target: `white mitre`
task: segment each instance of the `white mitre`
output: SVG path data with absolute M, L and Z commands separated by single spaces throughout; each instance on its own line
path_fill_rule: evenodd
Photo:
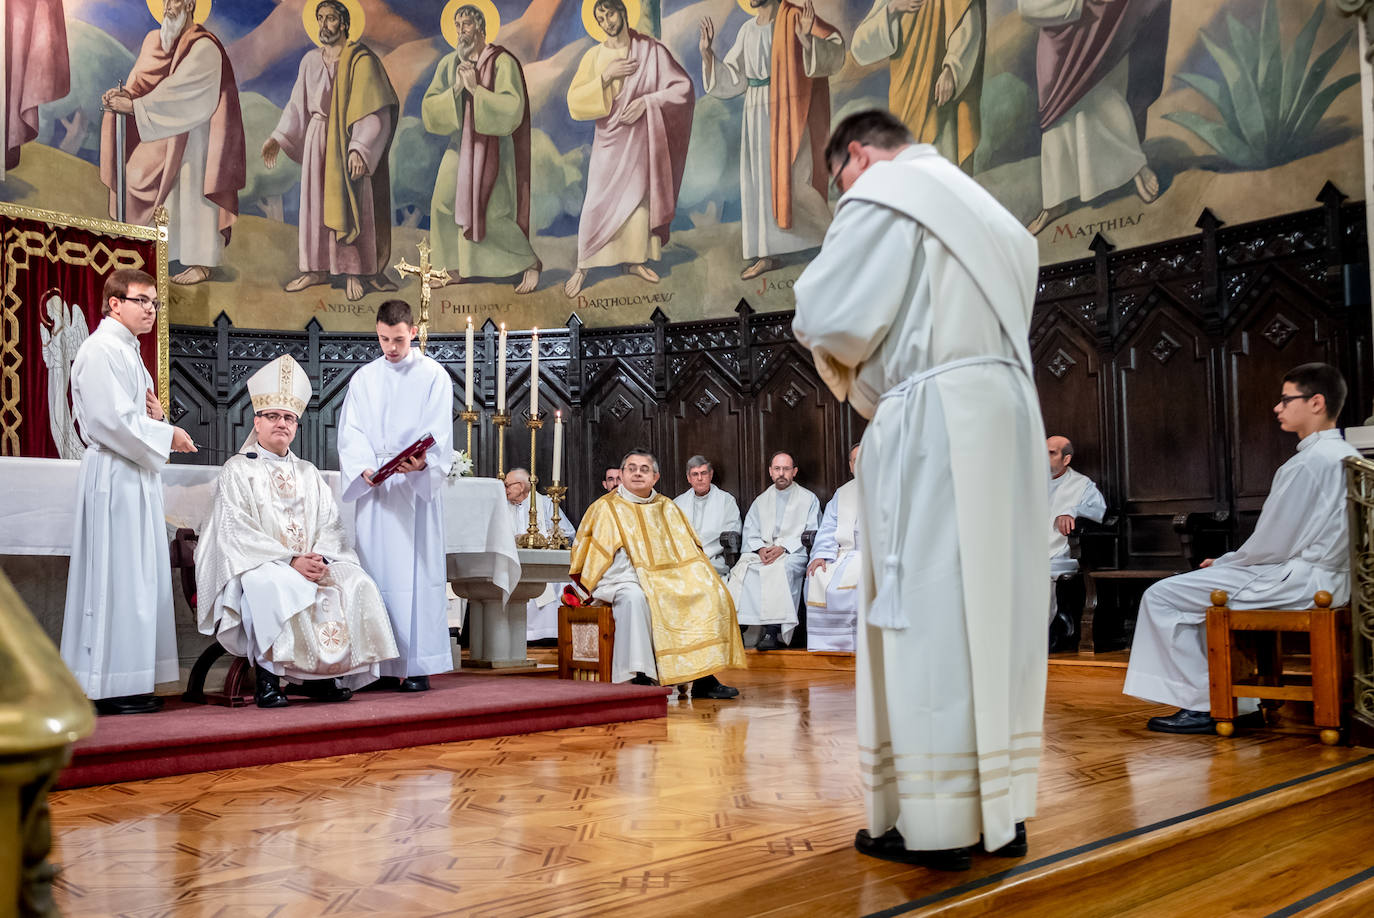
M 254 413 L 270 410 L 286 410 L 301 418 L 313 394 L 313 387 L 304 368 L 291 355 L 282 355 L 262 367 L 249 377 L 246 384 L 251 398 Z M 251 431 L 240 452 L 256 443 L 256 434 Z

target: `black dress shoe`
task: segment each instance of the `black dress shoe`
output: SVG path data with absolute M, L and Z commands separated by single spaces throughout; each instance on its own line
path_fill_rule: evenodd
M 739 695 L 739 689 L 722 684 L 713 674 L 695 680 L 692 684 L 692 694 L 694 698 L 723 700 L 735 698 Z
M 1157 732 L 1180 734 L 1215 734 L 1215 722 L 1209 712 L 1179 709 L 1175 714 L 1151 718 L 1147 723 L 1147 729 Z
M 651 686 L 657 685 L 657 682 L 643 673 L 636 673 L 634 677 L 630 681 L 629 679 L 630 684 L 638 685 Z
M 352 696 L 353 690 L 338 685 L 334 678 L 306 681 L 301 687 L 305 696 L 315 700 L 329 702 L 341 702 L 348 701 Z
M 102 715 L 111 715 L 152 713 L 162 710 L 164 704 L 163 699 L 151 694 L 120 696 L 96 700 L 94 704 L 98 713 Z
M 409 693 L 428 691 L 430 688 L 429 680 L 427 675 L 407 677 L 399 682 L 398 691 Z
M 1018 858 L 1026 856 L 1028 852 L 1028 841 L 1024 822 L 1017 822 L 1015 828 L 1015 836 L 1013 840 L 1000 848 L 988 853 L 994 856 L 1012 858 Z
M 261 667 L 255 667 L 256 676 L 255 695 L 256 705 L 261 708 L 279 708 L 289 706 L 289 702 L 286 696 L 281 690 L 279 677 Z
M 780 626 L 765 626 L 763 633 L 755 647 L 757 651 L 763 652 L 780 649 L 785 646 L 780 639 Z
M 907 849 L 899 830 L 892 828 L 875 840 L 866 829 L 858 830 L 855 841 L 855 847 L 859 852 L 869 856 L 889 861 L 926 867 L 932 869 L 948 871 L 965 871 L 971 869 L 972 859 L 969 848 L 959 848 L 921 851 Z

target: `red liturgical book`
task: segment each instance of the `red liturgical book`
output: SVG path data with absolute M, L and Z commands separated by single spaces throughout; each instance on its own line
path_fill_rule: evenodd
M 374 474 L 372 481 L 374 485 L 380 484 L 395 473 L 402 462 L 430 449 L 436 445 L 436 441 L 432 435 L 426 434 L 387 462 Z

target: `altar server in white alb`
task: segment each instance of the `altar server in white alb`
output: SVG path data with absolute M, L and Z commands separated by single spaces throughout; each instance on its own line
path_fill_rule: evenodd
M 1078 569 L 1078 561 L 1070 556 L 1068 537 L 1076 527 L 1079 517 L 1101 523 L 1106 513 L 1105 499 L 1096 485 L 1089 477 L 1069 467 L 1075 450 L 1072 442 L 1064 436 L 1050 436 L 1046 442 L 1050 473 L 1049 490 L 1049 538 L 1050 575 L 1052 579 L 1072 573 Z M 1057 596 L 1051 588 L 1050 619 L 1057 613 Z
M 161 709 L 161 701 L 152 694 L 155 683 L 176 681 L 179 676 L 161 472 L 171 452 L 196 452 L 188 433 L 166 422 L 149 373 L 140 357 L 138 338 L 155 327 L 159 304 L 155 280 L 140 269 L 117 269 L 106 280 L 102 294 L 104 319 L 78 350 L 72 367 L 71 388 L 76 422 L 87 447 L 82 457 L 60 654 L 101 714 L 148 713 Z
M 704 456 L 696 455 L 689 459 L 686 466 L 686 475 L 690 488 L 673 499 L 690 522 L 711 565 L 722 578 L 728 577 L 729 569 L 725 561 L 721 537 L 724 532 L 742 533 L 741 515 L 735 497 L 714 485 L 714 468 Z
M 972 844 L 1009 857 L 1026 853 L 1023 820 L 1034 815 L 1047 666 L 1046 638 L 1048 558 L 1045 437 L 1027 344 L 1039 261 L 1034 239 L 986 190 L 926 144 L 915 145 L 907 129 L 888 112 L 871 110 L 849 116 L 836 128 L 825 151 L 829 170 L 842 195 L 821 253 L 797 281 L 794 330 L 834 395 L 872 419 L 864 434 L 857 472 L 862 558 L 856 668 L 857 728 L 868 825 L 856 837 L 856 848 L 871 856 L 946 869 L 968 869 Z
M 380 304 L 375 326 L 382 355 L 357 371 L 352 377 L 340 416 L 337 441 L 344 501 L 356 501 L 356 549 L 365 569 L 376 581 L 389 614 L 400 653 L 397 659 L 382 663 L 381 675 L 399 680 L 399 691 L 416 692 L 429 689 L 429 676 L 453 669 L 452 642 L 449 634 L 443 499 L 444 484 L 452 462 L 453 383 L 446 369 L 411 345 L 418 332 L 409 303 L 393 298 Z M 436 443 L 424 454 L 404 460 L 396 473 L 376 485 L 371 478 L 380 467 L 428 433 Z
M 254 410 L 253 431 L 237 456 L 230 457 L 219 475 L 212 512 L 201 532 L 195 554 L 199 631 L 215 635 L 228 652 L 251 659 L 256 672 L 256 703 L 263 708 L 288 706 L 279 679 L 306 684 L 306 694 L 325 701 L 346 701 L 353 690 L 376 680 L 381 662 L 399 654 L 380 593 L 349 544 L 337 499 L 316 467 L 289 450 L 313 391 L 303 368 L 287 354 L 260 368 L 247 382 Z
M 744 522 L 741 557 L 730 574 L 728 585 L 738 611 L 738 621 L 743 627 L 762 626 L 755 649 L 760 651 L 775 650 L 788 643 L 798 622 L 797 614 L 808 558 L 802 539 L 803 532 L 816 530 L 819 524 L 820 507 L 817 496 L 794 481 L 798 470 L 790 453 L 778 452 L 770 458 L 769 473 L 773 484 L 752 503 Z
M 527 640 L 557 639 L 558 633 L 558 615 L 564 583 L 547 583 L 541 595 L 527 601 L 526 612 L 527 617 L 526 634 Z M 530 510 L 531 482 L 528 470 L 516 466 L 506 472 L 504 484 L 514 532 L 517 538 L 527 532 L 530 522 Z M 547 494 L 535 493 L 536 523 L 539 532 L 547 536 L 553 532 L 553 503 Z M 558 530 L 571 541 L 576 531 L 561 507 Z
M 1282 430 L 1298 435 L 1297 452 L 1277 470 L 1253 533 L 1238 550 L 1204 561 L 1199 569 L 1171 577 L 1152 585 L 1143 595 L 1123 692 L 1127 694 L 1180 708 L 1175 714 L 1150 718 L 1147 729 L 1170 733 L 1214 733 L 1215 724 L 1211 716 L 1205 621 L 1212 590 L 1226 591 L 1231 609 L 1301 609 L 1311 607 L 1316 591 L 1328 591 L 1337 607 L 1351 597 L 1344 459 L 1359 455 L 1335 426 L 1346 396 L 1347 385 L 1336 368 L 1318 362 L 1298 366 L 1284 375 L 1281 396 L 1272 410 Z M 1239 698 L 1239 713 L 1259 719 L 1257 700 Z
M 858 605 L 858 588 L 861 568 L 862 542 L 859 526 L 859 495 L 856 481 L 852 479 L 837 490 L 827 506 L 816 536 L 807 570 L 806 596 L 807 642 L 809 651 L 854 652 Z M 860 445 L 851 446 L 848 462 L 850 473 L 854 473 Z

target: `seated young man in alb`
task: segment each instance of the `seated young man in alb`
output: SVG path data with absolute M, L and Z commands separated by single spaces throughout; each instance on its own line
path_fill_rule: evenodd
M 288 704 L 279 679 L 307 683 L 307 694 L 323 700 L 345 701 L 352 690 L 377 680 L 380 663 L 399 655 L 387 612 L 375 582 L 364 572 L 342 526 L 338 502 L 317 469 L 289 450 L 313 390 L 303 368 L 286 354 L 260 369 L 247 382 L 254 409 L 253 432 L 241 451 L 226 462 L 218 480 L 211 516 L 201 532 L 196 551 L 198 626 L 203 634 L 214 634 L 230 653 L 248 658 L 256 668 L 256 702 L 259 707 L 283 707 Z
M 1357 454 L 1335 427 L 1348 389 L 1338 370 L 1325 364 L 1311 363 L 1296 367 L 1284 376 L 1281 396 L 1272 410 L 1282 430 L 1298 435 L 1297 453 L 1278 469 L 1252 536 L 1236 551 L 1203 562 L 1200 569 L 1171 577 L 1150 586 L 1142 599 L 1124 690 L 1126 694 L 1179 707 L 1177 713 L 1149 719 L 1148 730 L 1171 733 L 1212 733 L 1205 623 L 1212 590 L 1226 591 L 1234 609 L 1294 609 L 1310 607 L 1317 590 L 1330 591 L 1336 604 L 1348 602 L 1350 587 L 1343 459 Z M 1256 699 L 1240 699 L 1240 713 L 1257 715 Z

